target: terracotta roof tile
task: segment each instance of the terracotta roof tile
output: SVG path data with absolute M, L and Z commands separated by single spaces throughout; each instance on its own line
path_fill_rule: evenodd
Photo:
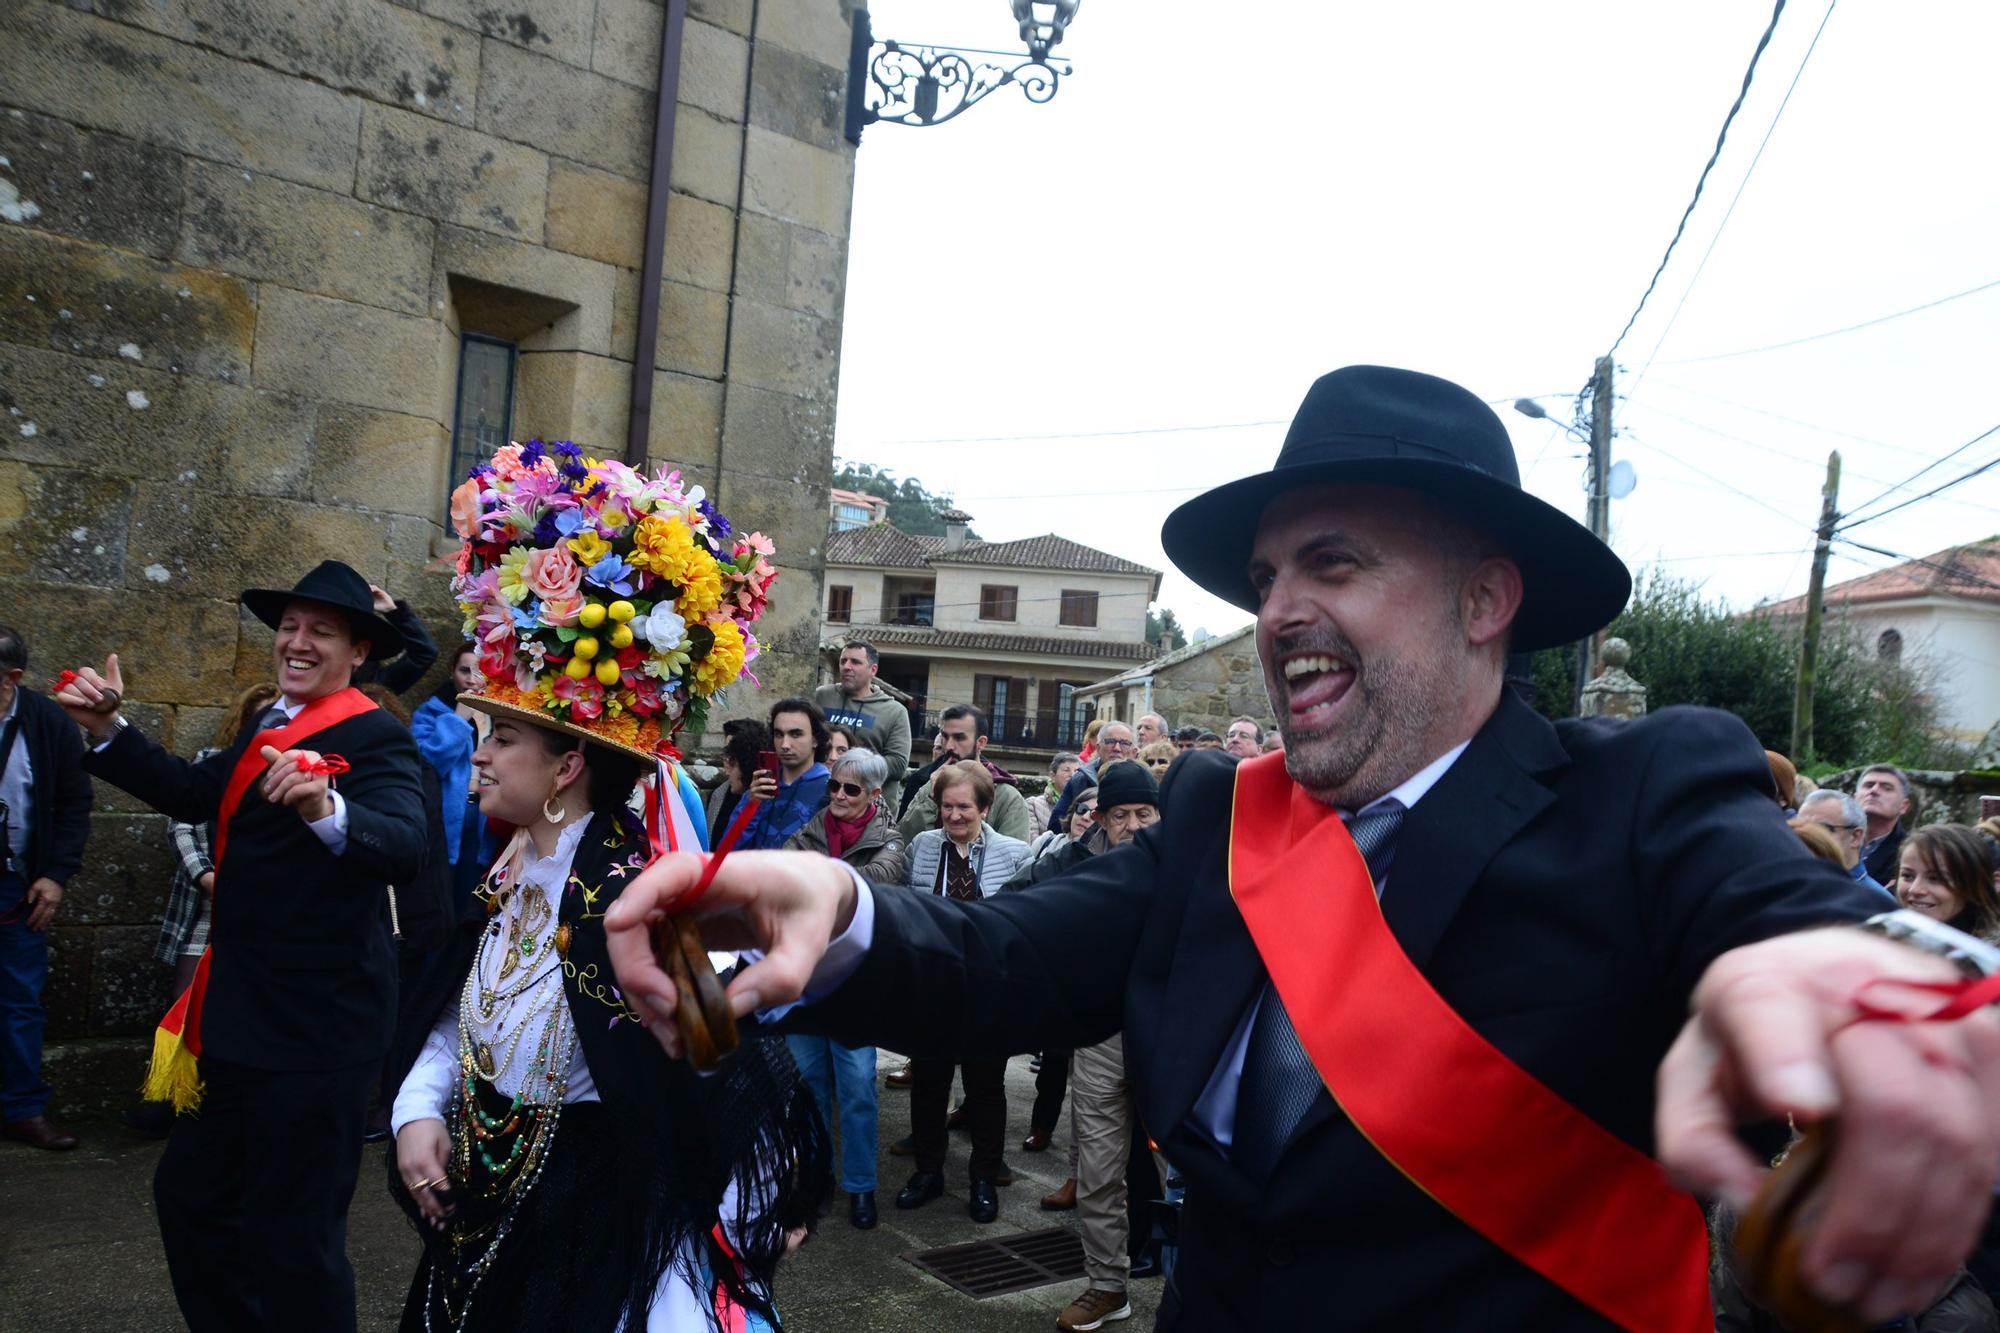
M 2000 536 L 1948 549 L 1825 588 L 1824 604 L 1834 606 L 1857 606 L 1933 596 L 1947 596 L 1978 601 L 2000 603 Z M 1802 615 L 1807 605 L 1804 595 L 1759 608 L 1763 614 Z
M 971 563 L 1051 570 L 1158 576 L 1158 571 L 1054 534 L 1012 541 L 968 544 L 962 551 L 947 553 L 940 550 L 931 556 L 933 563 Z

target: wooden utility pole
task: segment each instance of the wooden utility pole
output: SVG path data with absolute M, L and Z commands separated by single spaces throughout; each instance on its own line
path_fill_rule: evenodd
M 1597 359 L 1591 383 L 1592 406 L 1588 461 L 1587 527 L 1601 540 L 1609 544 L 1609 477 L 1613 403 L 1613 360 L 1609 355 Z M 1576 712 L 1581 715 L 1584 688 L 1599 671 L 1604 634 L 1601 630 L 1584 641 L 1579 652 L 1575 702 Z
M 1822 605 L 1826 570 L 1837 514 L 1837 500 L 1841 463 L 1839 451 L 1829 453 L 1822 505 L 1808 587 L 1795 698 L 1790 754 L 1795 763 L 1803 765 L 1811 755 L 1813 746 L 1813 703 L 1817 660 L 1823 613 Z

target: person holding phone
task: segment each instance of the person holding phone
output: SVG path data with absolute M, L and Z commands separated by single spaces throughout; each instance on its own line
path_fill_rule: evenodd
M 823 761 L 831 734 L 821 710 L 806 698 L 781 699 L 770 709 L 770 728 L 774 750 L 761 755 L 759 768 L 751 777 L 745 798 L 760 803 L 739 844 L 744 849 L 780 849 L 827 804 L 829 772 Z

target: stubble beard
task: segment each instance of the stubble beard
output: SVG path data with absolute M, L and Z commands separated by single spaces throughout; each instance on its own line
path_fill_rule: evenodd
M 1452 691 L 1462 687 L 1447 652 L 1433 648 L 1402 657 L 1361 660 L 1343 636 L 1330 632 L 1288 637 L 1275 646 L 1274 657 L 1302 648 L 1324 652 L 1358 665 L 1357 676 L 1342 703 L 1355 713 L 1349 720 L 1324 729 L 1306 730 L 1291 720 L 1289 690 L 1280 670 L 1266 666 L 1267 688 L 1278 713 L 1288 774 L 1318 800 L 1355 811 L 1395 789 L 1436 756 L 1427 752 L 1439 717 L 1446 712 Z

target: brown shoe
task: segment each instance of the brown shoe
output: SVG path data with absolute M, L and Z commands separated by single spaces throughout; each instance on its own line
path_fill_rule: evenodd
M 35 1148 L 52 1151 L 68 1151 L 79 1147 L 78 1137 L 44 1115 L 37 1115 L 21 1120 L 9 1122 L 0 1127 L 0 1135 L 26 1143 Z
M 900 1089 L 908 1089 L 914 1081 L 910 1066 L 906 1064 L 901 1067 L 890 1071 L 885 1077 L 885 1083 L 888 1087 Z
M 1066 1180 L 1062 1186 L 1044 1197 L 1041 1201 L 1041 1208 L 1048 1211 L 1061 1211 L 1074 1210 L 1077 1206 L 1077 1182 L 1073 1177 Z
M 1075 1333 L 1088 1333 L 1107 1323 L 1129 1318 L 1132 1312 L 1125 1289 L 1102 1289 L 1093 1287 L 1087 1289 L 1058 1315 L 1055 1327 Z
M 1049 1130 L 1038 1128 L 1031 1128 L 1031 1133 L 1021 1142 L 1021 1148 L 1028 1152 L 1042 1152 L 1047 1150 L 1050 1146 L 1052 1134 Z

